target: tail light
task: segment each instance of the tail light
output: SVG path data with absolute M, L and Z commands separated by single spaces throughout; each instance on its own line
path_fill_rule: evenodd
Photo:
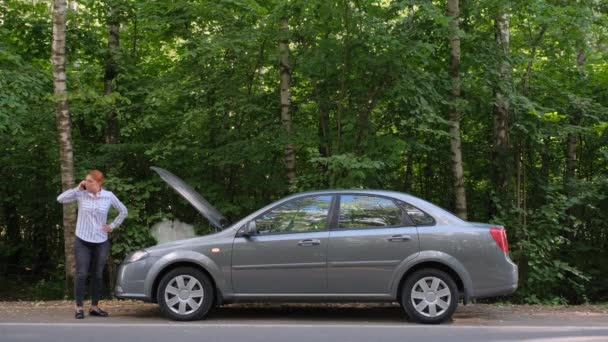
M 506 253 L 510 252 L 509 251 L 507 238 L 506 231 L 503 227 L 491 227 L 490 229 L 490 233 L 499 248 Z

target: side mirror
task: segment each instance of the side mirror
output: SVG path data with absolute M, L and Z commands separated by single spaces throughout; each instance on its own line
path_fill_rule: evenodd
M 253 220 L 248 223 L 242 228 L 240 236 L 242 237 L 249 238 L 257 234 L 256 224 L 254 220 Z

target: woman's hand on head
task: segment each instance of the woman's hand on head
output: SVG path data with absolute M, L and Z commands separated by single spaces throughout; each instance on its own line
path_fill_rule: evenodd
M 86 181 L 84 180 L 80 182 L 79 185 L 79 190 L 86 190 Z

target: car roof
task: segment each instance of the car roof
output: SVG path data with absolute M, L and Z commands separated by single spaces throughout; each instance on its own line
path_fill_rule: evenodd
M 304 195 L 329 194 L 345 194 L 356 193 L 369 194 L 384 195 L 392 197 L 405 195 L 412 196 L 408 194 L 391 190 L 373 189 L 326 189 L 324 190 L 312 190 L 296 193 L 287 197 L 298 197 Z

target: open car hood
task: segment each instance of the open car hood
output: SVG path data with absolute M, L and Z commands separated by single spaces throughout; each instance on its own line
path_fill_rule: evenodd
M 152 166 L 151 169 L 158 173 L 163 180 L 185 199 L 195 208 L 217 229 L 222 230 L 228 226 L 228 220 L 214 207 L 197 192 L 181 179 L 170 172 L 161 168 Z

